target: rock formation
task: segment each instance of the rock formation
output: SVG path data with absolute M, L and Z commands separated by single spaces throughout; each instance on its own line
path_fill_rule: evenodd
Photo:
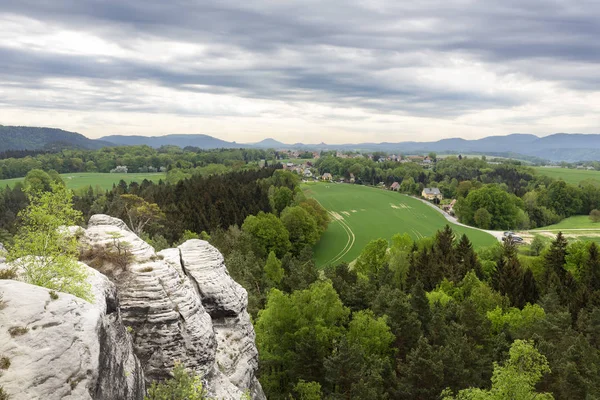
M 117 287 L 124 324 L 131 327 L 135 351 L 142 364 L 147 381 L 167 378 L 176 360 L 203 376 L 210 394 L 218 399 L 239 399 L 248 391 L 253 399 L 263 399 L 264 395 L 255 374 L 258 367 L 258 353 L 254 343 L 255 335 L 247 310 L 247 292 L 228 275 L 221 253 L 205 241 L 191 240 L 175 249 L 168 249 L 158 253 L 128 229 L 122 221 L 105 215 L 95 215 L 90 220 L 81 242 L 93 249 L 115 248 L 117 242 L 124 243 L 134 258 L 125 268 L 104 260 L 97 263 L 99 269 L 113 280 Z
M 11 400 L 52 399 L 142 400 L 145 386 L 144 378 L 140 362 L 134 354 L 132 342 L 120 318 L 116 288 L 106 277 L 89 268 L 94 297 L 93 305 L 69 294 L 57 293 L 50 294 L 48 289 L 13 280 L 0 280 L 0 293 L 3 299 L 0 309 L 0 350 L 1 364 L 7 368 L 0 370 L 0 384 L 9 395 Z
M 266 399 L 256 376 L 258 361 L 254 330 L 247 312 L 247 292 L 228 275 L 221 253 L 205 241 L 191 240 L 176 248 L 155 252 L 153 248 L 128 229 L 121 220 L 104 215 L 94 215 L 80 239 L 83 249 L 83 261 L 94 268 L 91 279 L 96 296 L 95 305 L 62 293 L 52 302 L 46 289 L 14 281 L 0 281 L 0 292 L 6 292 L 11 299 L 0 315 L 1 326 L 23 325 L 31 328 L 23 337 L 10 337 L 5 329 L 0 334 L 0 354 L 9 353 L 19 362 L 27 360 L 34 368 L 20 377 L 18 367 L 12 365 L 0 378 L 0 382 L 11 395 L 18 387 L 28 387 L 30 395 L 21 398 L 134 399 L 143 399 L 144 386 L 156 379 L 168 378 L 176 360 L 201 375 L 209 396 L 218 399 L 241 399 L 247 392 L 252 399 Z M 61 366 L 60 371 L 48 368 L 53 362 Z M 20 316 L 17 311 L 20 307 L 29 311 Z M 48 355 L 36 351 L 40 345 Z M 16 295 L 26 291 L 27 295 Z

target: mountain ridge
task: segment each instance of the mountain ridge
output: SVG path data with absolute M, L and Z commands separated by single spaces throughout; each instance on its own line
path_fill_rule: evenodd
M 108 135 L 95 140 L 78 133 L 55 128 L 16 126 L 0 126 L 0 151 L 15 150 L 34 150 L 59 149 L 65 147 L 72 147 L 88 149 L 97 149 L 108 146 L 147 145 L 155 148 L 172 145 L 184 148 L 190 146 L 205 149 L 228 148 L 236 148 L 320 150 L 360 151 L 367 152 L 382 151 L 390 153 L 408 154 L 434 152 L 476 153 L 497 155 L 501 153 L 514 154 L 554 161 L 564 161 L 571 162 L 600 160 L 600 134 L 557 133 L 541 137 L 531 134 L 519 133 L 489 136 L 478 139 L 448 138 L 427 142 L 410 141 L 398 142 L 373 142 L 338 144 L 307 144 L 303 143 L 287 144 L 272 138 L 267 138 L 255 143 L 240 143 L 224 140 L 205 134 L 172 134 L 160 136 L 126 135 Z

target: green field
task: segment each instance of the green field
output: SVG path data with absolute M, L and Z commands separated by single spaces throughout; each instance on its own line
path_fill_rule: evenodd
M 577 185 L 582 181 L 590 179 L 597 180 L 600 184 L 600 171 L 590 170 L 585 170 L 562 168 L 535 167 L 535 169 L 539 174 L 543 175 L 548 176 L 555 179 L 561 179 L 568 183 L 572 184 Z
M 356 258 L 369 241 L 378 238 L 390 239 L 395 233 L 407 233 L 414 239 L 431 236 L 438 230 L 449 224 L 457 234 L 467 233 L 475 247 L 493 245 L 497 240 L 487 233 L 449 223 L 441 213 L 421 201 L 399 193 L 358 185 L 327 183 L 316 183 L 303 186 L 306 195 L 319 201 L 332 214 L 332 221 L 320 241 L 315 247 L 315 257 L 318 266 L 345 261 L 350 262 Z
M 574 229 L 588 229 L 593 230 L 597 229 L 600 230 L 600 222 L 595 223 L 590 220 L 589 216 L 585 215 L 577 215 L 579 216 L 574 216 L 564 219 L 558 223 L 553 225 L 537 228 L 536 230 L 548 231 Z
M 167 176 L 163 173 L 69 173 L 60 175 L 70 189 L 75 189 L 90 186 L 94 187 L 98 186 L 103 189 L 107 190 L 112 188 L 113 184 L 117 184 L 121 179 L 128 183 L 135 182 L 141 183 L 144 179 L 157 182 L 161 179 L 163 179 Z M 16 178 L 12 179 L 0 180 L 0 187 L 13 186 L 18 182 L 22 182 L 24 178 Z

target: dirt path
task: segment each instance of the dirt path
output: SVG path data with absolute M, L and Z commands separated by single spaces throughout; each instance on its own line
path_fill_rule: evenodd
M 504 235 L 503 231 L 486 230 L 474 227 L 461 223 L 454 217 L 449 214 L 440 208 L 426 200 L 415 196 L 410 196 L 422 202 L 435 209 L 445 217 L 447 221 L 451 222 L 454 224 L 465 227 L 481 231 L 489 234 L 501 241 Z

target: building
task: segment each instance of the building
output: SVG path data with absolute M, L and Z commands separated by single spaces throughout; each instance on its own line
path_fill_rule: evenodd
M 390 189 L 393 191 L 399 191 L 400 189 L 400 184 L 398 182 L 394 182 L 391 186 Z
M 443 196 L 440 191 L 439 188 L 424 188 L 421 195 L 426 199 L 428 200 L 432 200 L 436 198 L 439 200 L 443 200 Z
M 322 176 L 322 180 L 327 181 L 332 181 L 333 179 L 332 175 L 330 174 L 332 173 L 324 173 Z

